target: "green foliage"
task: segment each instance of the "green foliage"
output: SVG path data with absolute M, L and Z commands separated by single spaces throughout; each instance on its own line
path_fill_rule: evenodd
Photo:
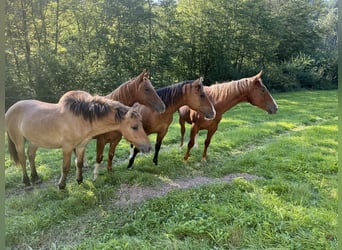
M 133 170 L 126 170 L 129 145 L 123 141 L 118 145 L 114 160 L 113 173 L 107 173 L 104 162 L 101 167 L 100 175 L 96 182 L 92 181 L 92 167 L 84 168 L 84 184 L 76 184 L 74 171 L 70 171 L 66 191 L 59 191 L 56 185 L 60 176 L 61 156 L 60 150 L 39 149 L 37 155 L 38 172 L 44 181 L 31 191 L 24 191 L 21 182 L 21 169 L 13 167 L 6 151 L 6 197 L 5 204 L 6 228 L 6 245 L 8 249 L 18 248 L 47 249 L 337 249 L 337 110 L 337 91 L 303 91 L 273 95 L 279 105 L 279 113 L 270 116 L 248 104 L 239 104 L 225 114 L 208 150 L 208 159 L 206 163 L 200 162 L 204 139 L 204 132 L 199 135 L 199 150 L 193 149 L 188 162 L 184 163 L 182 159 L 185 149 L 179 149 L 180 136 L 177 113 L 162 145 L 158 167 L 152 164 L 152 153 L 138 156 Z M 199 176 L 219 178 L 231 173 L 248 173 L 262 178 L 254 180 L 235 179 L 231 182 L 202 185 L 185 190 L 175 189 L 162 196 L 146 200 L 136 204 L 120 205 L 116 204 L 119 194 L 125 196 L 123 187 L 141 187 L 156 190 L 179 179 L 184 180 Z M 93 164 L 95 157 L 95 144 L 93 140 L 87 147 L 87 159 Z
M 176 1 L 172 0 L 158 1 L 119 0 L 111 1 L 77 1 L 73 0 L 53 1 L 41 1 L 35 0 L 23 2 L 17 0 L 7 1 L 6 41 L 6 108 L 19 99 L 36 98 L 47 101 L 55 102 L 66 91 L 72 89 L 81 89 L 98 94 L 107 94 L 124 82 L 146 68 L 150 70 L 153 83 L 158 87 L 204 75 L 206 84 L 250 76 L 263 69 L 265 73 L 265 82 L 271 90 L 286 91 L 304 88 L 328 89 L 337 87 L 337 7 L 336 0 L 326 1 L 276 1 L 272 0 L 224 1 Z

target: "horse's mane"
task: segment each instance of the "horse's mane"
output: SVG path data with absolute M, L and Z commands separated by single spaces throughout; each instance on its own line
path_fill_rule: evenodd
M 126 98 L 126 96 L 122 96 L 124 92 L 125 93 L 127 92 L 122 90 L 128 87 L 128 84 L 135 81 L 137 77 L 134 78 L 130 79 L 125 82 L 121 84 L 115 89 L 112 92 L 105 96 L 105 97 L 113 100 L 117 100 L 121 99 Z
M 181 97 L 182 95 L 182 89 L 184 85 L 191 84 L 195 81 L 193 80 L 188 80 L 186 81 L 180 82 L 176 84 L 171 85 L 157 89 L 156 91 L 159 97 L 161 98 L 165 105 L 167 107 L 177 100 L 174 98 L 176 97 Z
M 133 86 L 138 85 L 136 84 L 140 82 L 138 80 L 140 79 L 141 75 L 139 75 L 137 76 L 132 78 L 121 84 L 115 89 L 112 92 L 105 96 L 107 98 L 114 100 L 119 100 L 125 102 L 125 100 L 126 100 L 130 99 L 130 95 L 126 93 L 128 93 L 130 92 L 130 88 Z
M 111 101 L 99 96 L 95 96 L 90 98 L 82 97 L 76 97 L 70 96 L 63 101 L 63 105 L 69 109 L 74 115 L 78 116 L 82 115 L 84 119 L 90 122 L 90 123 L 95 120 L 106 116 L 112 111 L 112 107 L 115 103 L 119 104 L 119 102 Z M 121 121 L 124 116 L 128 111 L 128 107 L 122 105 L 115 105 L 116 112 L 115 117 L 115 121 Z
M 217 83 L 212 85 L 207 88 L 207 93 L 215 100 L 221 100 L 234 93 L 236 93 L 242 96 L 243 95 L 247 94 L 250 81 L 249 78 L 245 78 L 238 80 L 228 81 L 220 83 Z

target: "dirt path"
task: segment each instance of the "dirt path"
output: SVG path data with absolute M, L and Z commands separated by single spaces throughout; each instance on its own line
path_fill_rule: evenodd
M 157 187 L 147 187 L 136 185 L 132 185 L 122 184 L 119 189 L 117 198 L 114 202 L 114 205 L 119 206 L 125 206 L 129 205 L 143 202 L 147 199 L 159 197 L 166 195 L 170 191 L 176 189 L 187 189 L 206 185 L 216 183 L 230 183 L 236 178 L 241 178 L 249 181 L 263 178 L 257 176 L 245 173 L 235 173 L 233 174 L 229 174 L 221 178 L 196 177 L 191 179 L 175 180 L 163 180 L 165 184 L 161 185 Z

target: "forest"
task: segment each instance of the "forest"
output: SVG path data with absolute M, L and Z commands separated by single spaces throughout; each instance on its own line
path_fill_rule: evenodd
M 145 69 L 149 70 L 153 85 L 157 88 L 204 75 L 206 85 L 251 76 L 263 70 L 263 81 L 271 91 L 284 92 L 305 89 L 337 89 L 338 52 L 337 47 L 337 0 L 293 0 L 289 1 L 271 0 L 28 0 L 12 0 L 6 2 L 5 48 L 6 74 L 5 82 L 6 108 L 20 99 L 37 99 L 55 103 L 63 93 L 72 89 L 82 89 L 94 94 L 107 94 L 124 82 L 137 75 Z

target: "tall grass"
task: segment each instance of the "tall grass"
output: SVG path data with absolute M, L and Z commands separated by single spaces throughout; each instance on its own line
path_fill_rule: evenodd
M 6 151 L 6 196 L 5 205 L 6 227 L 6 248 L 33 249 L 337 249 L 337 91 L 305 91 L 274 95 L 279 105 L 279 113 L 272 116 L 248 104 L 240 104 L 225 114 L 208 150 L 208 162 L 200 162 L 205 133 L 201 131 L 199 139 L 199 149 L 192 149 L 188 163 L 182 161 L 185 149 L 179 148 L 180 131 L 177 113 L 162 146 L 157 167 L 152 164 L 152 154 L 138 155 L 133 170 L 126 170 L 129 145 L 123 141 L 119 144 L 114 160 L 113 173 L 107 173 L 104 163 L 101 169 L 97 182 L 92 181 L 92 167 L 84 169 L 84 184 L 76 184 L 74 171 L 70 171 L 66 192 L 58 191 L 57 182 L 60 175 L 61 150 L 39 149 L 37 156 L 38 173 L 42 176 L 43 183 L 35 187 L 33 191 L 24 191 L 21 182 L 21 170 L 13 166 Z M 263 178 L 254 180 L 235 179 L 232 183 L 213 184 L 185 190 L 175 189 L 164 196 L 147 200 L 142 203 L 123 206 L 116 205 L 119 188 L 122 184 L 146 187 L 160 187 L 169 181 L 202 176 L 218 178 L 236 172 L 252 174 Z M 95 142 L 91 142 L 87 148 L 87 159 L 93 164 L 95 157 Z M 150 140 L 156 140 L 153 134 Z

